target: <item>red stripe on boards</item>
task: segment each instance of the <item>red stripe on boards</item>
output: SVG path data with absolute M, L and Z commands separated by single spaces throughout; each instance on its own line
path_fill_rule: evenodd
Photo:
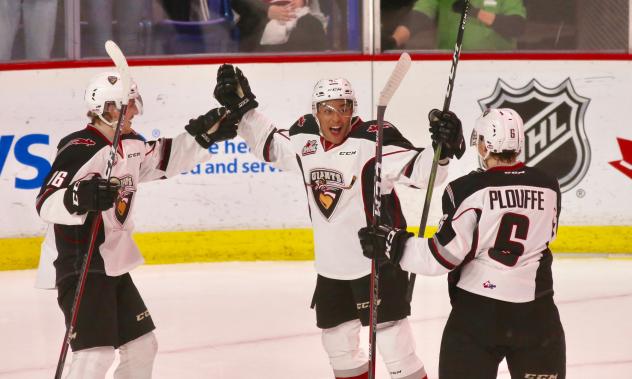
M 193 65 L 207 65 L 229 63 L 237 64 L 244 63 L 277 64 L 282 63 L 338 62 L 385 61 L 397 61 L 400 53 L 367 55 L 354 53 L 332 53 L 319 55 L 227 55 L 138 57 L 128 58 L 129 66 L 170 66 Z M 498 53 L 464 53 L 460 54 L 460 60 L 475 60 L 544 61 L 548 60 L 563 61 L 632 61 L 632 54 L 622 53 L 536 53 L 532 52 Z M 81 60 L 23 61 L 9 62 L 0 62 L 0 71 L 89 68 L 96 67 L 112 67 L 111 59 L 83 59 Z M 433 52 L 428 53 L 416 52 L 411 52 L 411 58 L 415 61 L 448 61 L 452 59 L 452 52 Z
M 365 373 L 355 376 L 351 377 L 339 378 L 341 377 L 336 377 L 336 379 L 368 379 L 368 372 L 366 372 Z

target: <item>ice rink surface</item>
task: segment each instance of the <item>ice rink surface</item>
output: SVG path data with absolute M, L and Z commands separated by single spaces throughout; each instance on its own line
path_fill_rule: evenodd
M 333 376 L 321 344 L 314 313 L 309 307 L 315 279 L 312 262 L 241 262 L 152 266 L 144 266 L 131 273 L 154 319 L 159 346 L 154 373 L 155 379 L 192 378 L 329 379 Z M 553 265 L 556 296 L 567 338 L 567 379 L 632 379 L 632 261 L 595 258 L 561 259 L 557 256 Z M 61 311 L 57 307 L 55 291 L 35 290 L 33 286 L 35 270 L 0 272 L 0 287 L 2 302 L 0 309 L 0 379 L 53 378 L 64 331 Z M 417 277 L 411 320 L 419 354 L 426 366 L 430 379 L 436 379 L 440 338 L 450 308 L 445 277 L 432 278 Z M 384 365 L 378 361 L 377 378 L 387 378 Z M 498 378 L 510 378 L 503 363 Z M 369 329 L 363 329 L 362 344 L 366 348 Z

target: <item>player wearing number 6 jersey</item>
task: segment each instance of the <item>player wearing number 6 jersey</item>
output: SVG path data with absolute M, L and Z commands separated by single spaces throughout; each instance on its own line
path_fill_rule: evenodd
M 372 217 L 375 158 L 376 121 L 363 122 L 356 114 L 357 108 L 355 93 L 346 79 L 322 79 L 315 85 L 312 96 L 312 113 L 303 116 L 287 130 L 279 129 L 264 115 L 255 109 L 257 104 L 246 79 L 239 69 L 224 64 L 219 70 L 215 97 L 233 113 L 244 114 L 237 132 L 245 139 L 255 155 L 281 169 L 296 172 L 305 187 L 314 234 L 315 260 L 317 275 L 313 304 L 316 310 L 316 324 L 322 331 L 322 342 L 336 378 L 362 379 L 368 377 L 368 359 L 358 344 L 361 325 L 368 325 L 371 261 L 363 256 L 360 244 L 355 237 L 357 230 L 371 222 Z M 403 270 L 392 267 L 381 272 L 377 335 L 377 346 L 392 379 L 421 379 L 426 376 L 424 366 L 415 353 L 415 345 L 407 318 L 411 307 L 405 297 L 409 278 Z M 395 182 L 422 188 L 427 184 L 433 155 L 432 149 L 415 148 L 391 123 L 385 123 L 382 169 L 382 220 L 390 225 L 402 227 L 406 225 L 394 187 Z M 438 183 L 447 176 L 447 163 L 452 155 L 461 156 L 464 146 L 460 122 L 453 113 L 432 112 L 431 132 L 433 140 L 444 143 L 445 151 L 438 173 Z
M 561 379 L 565 377 L 565 339 L 557 308 L 553 301 L 552 256 L 548 246 L 556 237 L 561 204 L 561 195 L 557 180 L 537 169 L 526 166 L 517 159 L 524 144 L 523 122 L 518 114 L 510 109 L 489 109 L 477 120 L 472 136 L 472 145 L 476 147 L 485 170 L 473 172 L 450 183 L 445 189 L 442 200 L 443 214 L 437 233 L 430 239 L 413 238 L 404 230 L 383 226 L 361 229 L 359 235 L 365 256 L 386 259 L 407 271 L 425 275 L 448 274 L 452 311 L 445 327 L 441 346 L 439 374 L 440 379 L 481 378 L 496 378 L 499 363 L 506 358 L 512 378 L 552 378 Z

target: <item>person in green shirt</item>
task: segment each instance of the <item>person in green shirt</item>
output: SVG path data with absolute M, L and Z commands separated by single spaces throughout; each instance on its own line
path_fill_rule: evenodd
M 515 50 L 517 46 L 516 39 L 523 33 L 526 23 L 526 10 L 522 0 L 471 0 L 462 47 L 465 50 L 493 51 L 498 50 Z M 461 13 L 466 0 L 418 0 L 413 9 L 423 15 L 424 29 L 428 29 L 435 25 L 437 29 L 437 49 L 452 49 L 455 45 Z

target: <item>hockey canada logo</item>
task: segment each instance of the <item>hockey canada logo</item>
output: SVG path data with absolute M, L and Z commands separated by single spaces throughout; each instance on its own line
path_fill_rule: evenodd
M 310 155 L 316 153 L 318 145 L 318 144 L 316 140 L 309 140 L 305 145 L 302 150 L 302 156 Z
M 131 207 L 134 194 L 136 190 L 131 176 L 127 175 L 121 178 L 112 178 L 120 181 L 120 189 L 119 196 L 116 201 L 114 210 L 115 216 L 118 222 L 123 226 L 129 214 Z
M 346 186 L 342 174 L 338 171 L 326 169 L 315 169 L 310 171 L 310 186 L 316 203 L 319 209 L 324 216 L 329 219 L 333 213 L 345 189 L 350 189 L 353 185 L 355 181 L 355 175 L 352 179 L 350 185 Z
M 578 95 L 575 91 L 569 78 L 554 88 L 546 88 L 534 79 L 524 87 L 516 89 L 511 87 L 499 78 L 492 95 L 477 101 L 482 110 L 489 108 L 513 108 L 523 117 L 525 133 L 525 146 L 519 158 L 529 166 L 537 167 L 558 178 L 562 193 L 576 186 L 584 178 L 590 163 L 590 149 L 584 128 L 584 117 L 590 99 Z

